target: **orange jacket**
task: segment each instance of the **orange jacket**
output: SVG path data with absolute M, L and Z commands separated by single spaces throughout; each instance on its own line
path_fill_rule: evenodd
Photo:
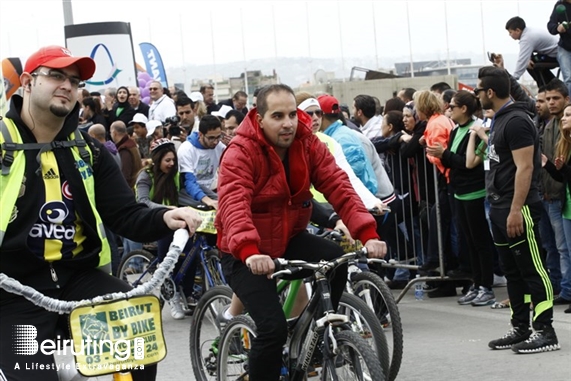
M 434 146 L 438 143 L 446 150 L 449 140 L 449 136 L 454 124 L 449 118 L 441 114 L 435 114 L 428 120 L 424 135 L 427 148 Z M 427 158 L 432 164 L 436 165 L 439 171 L 446 176 L 447 182 L 450 180 L 448 175 L 449 169 L 444 166 L 439 158 L 426 154 Z

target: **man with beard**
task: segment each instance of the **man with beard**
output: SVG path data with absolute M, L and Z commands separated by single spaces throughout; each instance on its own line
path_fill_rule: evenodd
M 265 276 L 274 272 L 273 258 L 301 259 L 313 262 L 322 259 L 331 260 L 344 254 L 339 245 L 305 231 L 311 215 L 311 184 L 329 200 L 348 227 L 352 236 L 364 243 L 370 257 L 385 257 L 386 245 L 378 239 L 375 229 L 375 222 L 353 189 L 345 172 L 337 166 L 327 147 L 312 133 L 310 116 L 297 108 L 293 90 L 284 84 L 263 87 L 257 97 L 257 108 L 250 111 L 222 158 L 218 185 L 220 200 L 216 221 L 218 241 L 224 273 L 232 289 L 243 303 L 256 324 L 258 334 L 250 350 L 248 374 L 250 380 L 278 380 L 280 373 L 283 345 L 287 339 L 288 327 L 276 290 L 275 280 Z M 338 266 L 331 276 L 331 299 L 335 310 L 347 281 L 347 266 Z
M 505 70 L 494 67 L 482 67 L 478 75 L 478 84 L 474 92 L 479 99 L 483 109 L 492 109 L 495 113 L 490 129 L 488 156 L 484 165 L 487 170 L 486 175 L 487 198 L 491 206 L 490 213 L 493 236 L 505 274 L 512 313 L 511 320 L 512 328 L 503 337 L 489 342 L 489 347 L 493 349 L 511 349 L 517 353 L 535 353 L 560 349 L 555 331 L 552 326 L 553 314 L 553 289 L 545 267 L 545 258 L 540 255 L 539 223 L 543 206 L 539 194 L 539 187 L 541 167 L 541 155 L 537 130 L 526 110 L 525 105 L 519 102 L 512 102 L 510 98 L 510 80 Z M 533 334 L 530 328 L 530 305 L 533 309 Z
M 370 139 L 381 136 L 382 117 L 380 115 L 376 115 L 376 104 L 374 98 L 368 95 L 359 95 L 354 98 L 353 111 L 354 120 L 360 127 L 363 134 Z
M 63 300 L 83 300 L 113 292 L 126 292 L 131 288 L 123 281 L 109 275 L 110 247 L 102 225 L 133 240 L 157 240 L 175 229 L 187 227 L 192 235 L 201 220 L 190 208 L 165 208 L 151 209 L 137 202 L 114 160 L 98 141 L 77 130 L 79 114 L 76 91 L 95 73 L 95 63 L 90 57 L 73 57 L 68 49 L 57 46 L 47 46 L 30 56 L 20 77 L 23 96 L 12 95 L 10 110 L 1 122 L 1 132 L 3 174 L 0 183 L 0 265 L 2 273 L 51 297 Z M 13 347 L 14 338 L 22 325 L 35 327 L 33 340 L 38 343 L 55 339 L 59 314 L 36 306 L 23 297 L 0 291 L 0 374 L 11 380 L 30 381 L 58 381 L 53 355 L 45 355 L 43 351 L 21 355 Z M 156 365 L 132 372 L 134 381 L 155 380 Z M 38 366 L 24 369 L 17 365 L 29 362 Z

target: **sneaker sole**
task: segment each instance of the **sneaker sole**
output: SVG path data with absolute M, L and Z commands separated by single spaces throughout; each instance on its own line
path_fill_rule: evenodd
M 471 305 L 476 307 L 483 306 L 488 306 L 494 304 L 496 301 L 496 299 L 495 299 L 484 302 L 472 302 L 470 303 Z
M 459 305 L 470 305 L 472 302 L 472 300 L 468 300 L 470 301 L 457 301 Z
M 513 351 L 518 354 L 526 354 L 537 353 L 553 351 L 559 350 L 561 348 L 559 344 L 555 344 L 557 345 L 551 345 L 543 347 L 531 349 L 522 349 L 512 348 Z
M 511 345 L 507 344 L 509 345 L 499 346 L 488 345 L 489 347 L 490 348 L 494 350 L 499 350 L 512 349 L 513 345 L 513 344 Z

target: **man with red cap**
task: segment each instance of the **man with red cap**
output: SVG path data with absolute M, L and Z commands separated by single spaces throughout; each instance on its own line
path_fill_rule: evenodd
M 102 226 L 109 226 L 112 231 L 135 240 L 156 240 L 179 228 L 188 228 L 192 234 L 201 220 L 190 208 L 172 209 L 163 208 L 151 209 L 137 202 L 113 159 L 100 143 L 77 129 L 79 116 L 78 90 L 96 71 L 95 61 L 88 57 L 74 57 L 66 48 L 48 45 L 30 56 L 20 77 L 24 96 L 13 95 L 7 117 L 0 121 L 1 133 L 0 217 L 0 272 L 51 297 L 63 300 L 82 300 L 113 292 L 125 292 L 131 287 L 104 271 L 110 263 L 110 248 Z M 36 306 L 22 297 L 0 290 L 0 374 L 11 380 L 58 380 L 53 357 L 38 351 L 32 355 L 23 355 L 12 346 L 17 325 L 33 326 L 37 333 L 33 340 L 38 343 L 54 339 L 59 315 Z M 154 380 L 156 373 L 156 365 L 132 373 L 134 380 Z M 23 367 L 32 362 L 34 367 Z

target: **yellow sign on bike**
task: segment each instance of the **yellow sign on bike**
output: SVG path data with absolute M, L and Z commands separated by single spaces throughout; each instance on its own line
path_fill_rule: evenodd
M 166 357 L 166 347 L 162 327 L 160 302 L 157 297 L 149 295 L 94 305 L 89 305 L 77 307 L 70 313 L 69 321 L 74 355 L 78 372 L 88 377 L 130 370 L 143 369 L 145 365 L 155 364 Z
M 196 232 L 214 234 L 216 234 L 216 229 L 214 223 L 216 215 L 216 209 L 210 210 L 204 210 L 193 208 L 194 211 L 201 217 L 202 221 L 201 225 L 196 229 Z

